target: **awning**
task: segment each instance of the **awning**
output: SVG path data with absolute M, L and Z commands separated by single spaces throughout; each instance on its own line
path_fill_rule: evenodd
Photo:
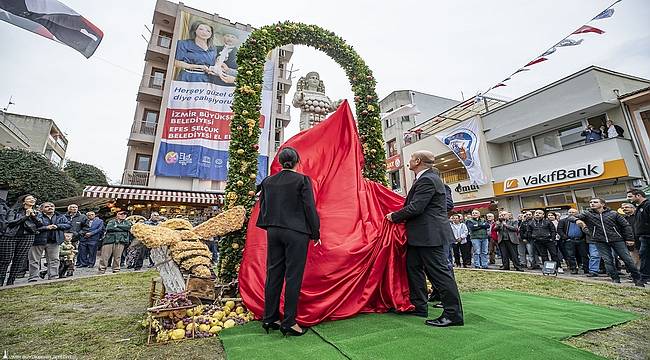
M 96 209 L 101 207 L 111 201 L 110 199 L 102 198 L 90 198 L 82 196 L 77 196 L 58 200 L 53 202 L 57 209 L 65 209 L 69 204 L 74 204 L 78 205 L 79 209 L 83 210 L 90 209 Z
M 486 202 L 482 202 L 466 204 L 458 205 L 453 208 L 452 212 L 460 212 L 467 211 L 479 208 L 484 208 L 488 207 L 493 203 L 490 201 L 484 201 Z
M 120 199 L 153 201 L 183 203 L 214 204 L 222 203 L 223 195 L 218 193 L 196 192 L 190 192 L 152 189 L 124 187 L 98 186 L 85 186 L 82 196 L 94 198 L 101 198 Z

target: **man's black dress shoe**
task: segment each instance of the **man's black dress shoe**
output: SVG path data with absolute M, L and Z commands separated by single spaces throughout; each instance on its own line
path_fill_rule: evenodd
M 436 327 L 460 326 L 461 326 L 465 325 L 463 321 L 452 321 L 449 319 L 445 317 L 439 317 L 439 318 L 431 320 L 426 320 L 425 323 L 426 325 Z

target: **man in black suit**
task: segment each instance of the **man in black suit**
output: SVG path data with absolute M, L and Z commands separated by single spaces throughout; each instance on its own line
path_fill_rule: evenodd
M 385 215 L 388 220 L 396 223 L 405 222 L 407 235 L 407 275 L 409 283 L 411 303 L 415 306 L 414 315 L 428 317 L 426 282 L 425 274 L 435 283 L 431 284 L 439 290 L 444 311 L 440 317 L 432 320 L 426 320 L 424 324 L 437 327 L 454 326 L 462 326 L 464 322 L 461 302 L 456 283 L 452 271 L 448 266 L 448 255 L 447 246 L 453 235 L 448 221 L 446 207 L 446 194 L 443 182 L 437 174 L 432 170 L 435 158 L 430 151 L 416 151 L 409 161 L 409 168 L 416 174 L 416 178 L 408 194 L 403 208 L 395 212 Z

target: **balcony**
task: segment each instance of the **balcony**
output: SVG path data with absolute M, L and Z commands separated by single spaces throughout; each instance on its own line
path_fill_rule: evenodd
M 128 143 L 129 146 L 139 145 L 145 143 L 154 143 L 155 139 L 157 127 L 157 123 L 148 122 L 144 121 L 137 121 L 133 123 Z
M 141 80 L 137 97 L 137 101 L 142 101 L 160 103 L 162 100 L 164 84 L 165 79 L 164 76 L 156 76 L 145 74 Z
M 129 170 L 125 170 L 122 180 L 122 185 L 143 186 L 147 186 L 149 178 L 149 171 Z
M 291 106 L 280 103 L 277 104 L 276 113 L 276 118 L 283 121 L 283 127 L 287 126 L 291 119 L 290 111 L 290 107 Z
M 282 69 L 276 69 L 278 81 L 285 84 L 290 87 L 292 84 L 291 76 L 291 72 L 286 70 L 287 69 L 280 68 Z
M 172 41 L 171 37 L 152 34 L 150 41 L 149 41 L 145 55 L 145 61 L 152 61 L 164 63 L 168 63 Z
M 492 172 L 493 178 L 495 182 L 500 182 L 511 177 L 532 174 L 548 170 L 556 169 L 565 165 L 579 164 L 591 160 L 601 160 L 605 163 L 614 160 L 624 160 L 628 178 L 642 178 L 641 170 L 631 141 L 623 138 L 612 138 L 586 144 L 573 148 L 539 156 L 533 158 L 493 167 Z

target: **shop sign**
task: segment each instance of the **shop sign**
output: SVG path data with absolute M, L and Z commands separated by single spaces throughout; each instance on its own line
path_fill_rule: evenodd
M 505 180 L 503 184 L 503 191 L 506 192 L 555 184 L 598 177 L 604 174 L 604 165 L 602 160 L 598 161 L 592 161 L 579 164 L 570 165 L 559 168 L 546 170 L 527 175 L 512 177 Z
M 401 155 L 396 155 L 387 159 L 386 162 L 387 171 L 390 172 L 397 170 L 402 167 Z
M 480 186 L 475 184 L 463 185 L 459 183 L 454 189 L 457 193 L 462 194 L 477 192 L 480 190 Z

